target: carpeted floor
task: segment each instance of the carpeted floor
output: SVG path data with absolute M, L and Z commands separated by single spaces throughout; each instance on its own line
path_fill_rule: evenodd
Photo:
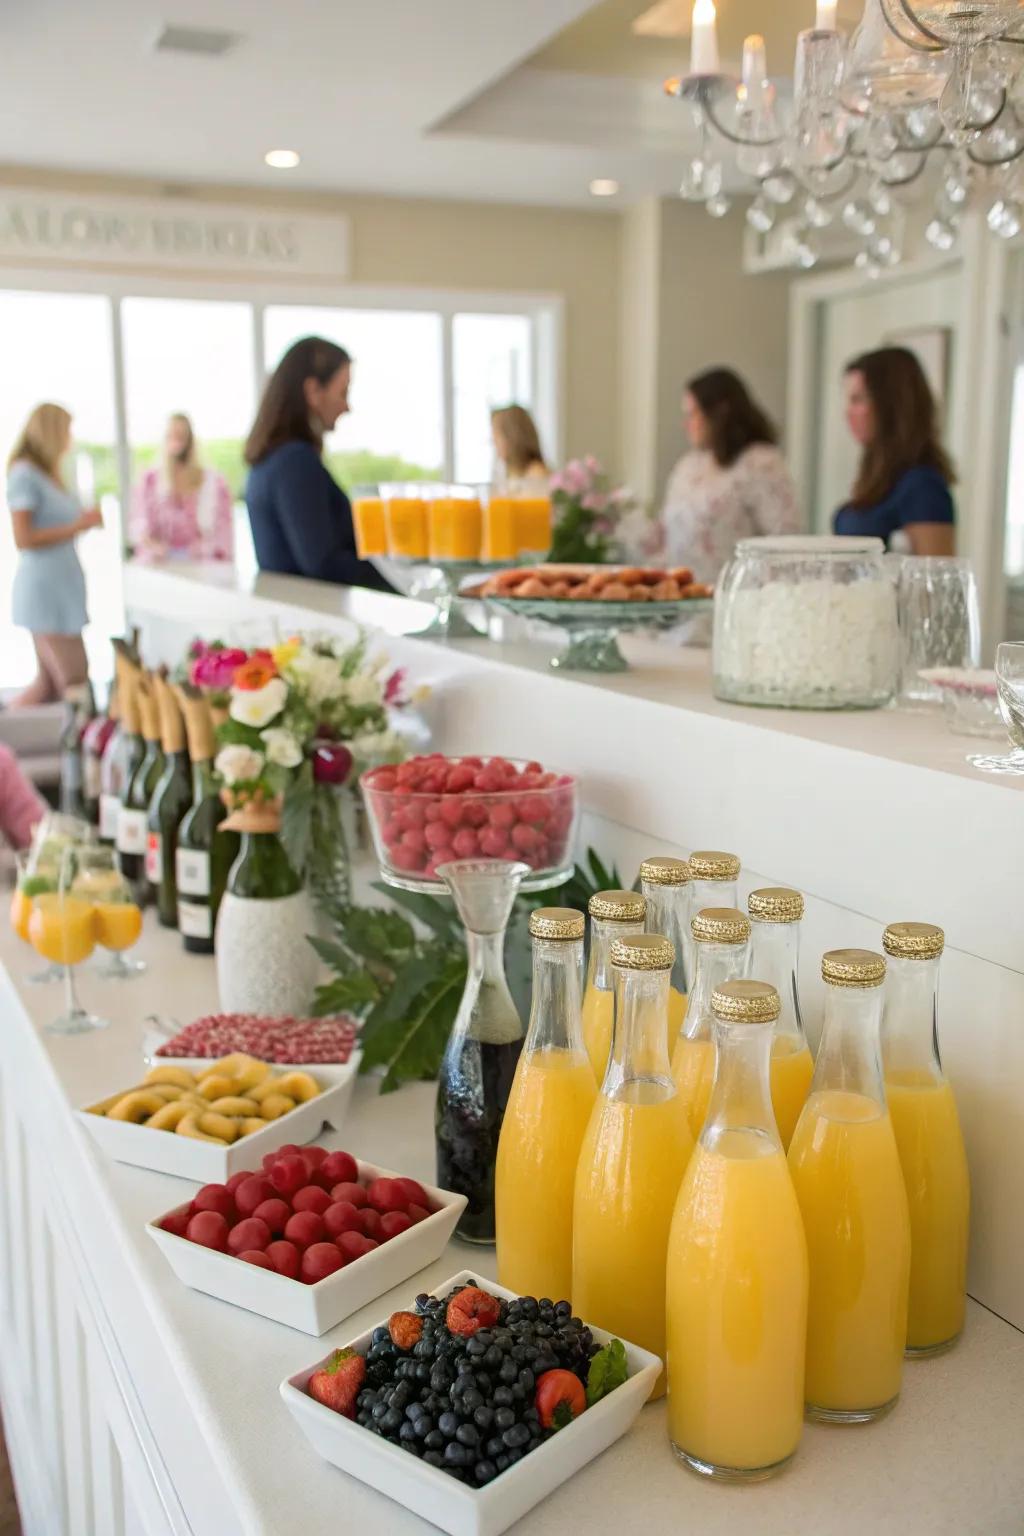
M 0 1536 L 21 1536 L 21 1528 L 6 1449 L 2 1434 L 2 1424 L 0 1424 Z

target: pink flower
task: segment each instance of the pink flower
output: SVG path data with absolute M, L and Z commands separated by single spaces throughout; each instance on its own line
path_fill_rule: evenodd
M 390 706 L 398 706 L 405 702 L 404 691 L 405 693 L 406 672 L 405 668 L 398 668 L 390 674 L 386 680 L 384 690 L 384 704 Z
M 558 482 L 557 488 L 561 490 L 571 497 L 575 497 L 590 488 L 590 477 L 580 460 L 571 460 L 564 468 L 557 478 Z
M 602 467 L 599 460 L 593 455 L 588 455 L 583 461 L 584 467 L 592 476 L 596 476 L 602 473 Z
M 582 496 L 581 503 L 584 510 L 600 513 L 605 512 L 608 506 L 608 498 L 602 493 L 595 491 L 588 491 Z
M 312 757 L 315 782 L 333 785 L 343 785 L 349 776 L 353 763 L 353 754 L 344 744 L 321 742 L 314 746 Z
M 201 639 L 195 638 L 189 648 L 188 654 L 191 659 L 197 659 L 206 654 L 209 648 L 206 642 Z
M 237 648 L 208 649 L 208 650 L 193 662 L 190 672 L 190 680 L 196 686 L 220 692 L 230 690 L 236 670 L 247 661 L 247 652 Z

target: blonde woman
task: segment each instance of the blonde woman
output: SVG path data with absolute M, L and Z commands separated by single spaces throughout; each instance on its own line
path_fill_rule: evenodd
M 499 466 L 499 476 L 508 486 L 525 485 L 525 489 L 546 488 L 550 471 L 544 459 L 536 426 L 529 412 L 521 406 L 514 404 L 503 408 L 493 410 L 491 414 L 492 437 Z
M 135 558 L 150 562 L 167 559 L 231 561 L 234 551 L 234 514 L 230 488 L 221 474 L 200 464 L 197 445 L 190 418 L 177 412 L 170 417 L 165 432 L 162 466 L 146 471 L 134 493 L 131 522 L 131 537 Z
M 38 705 L 62 698 L 66 688 L 87 679 L 87 660 L 81 633 L 87 622 L 85 580 L 74 544 L 79 534 L 103 524 L 99 509 L 84 510 L 62 480 L 60 463 L 71 444 L 71 416 L 62 406 L 46 403 L 33 410 L 8 460 L 7 496 L 19 558 L 13 585 L 12 622 L 31 631 L 38 665 L 37 679 L 13 702 L 14 706 Z

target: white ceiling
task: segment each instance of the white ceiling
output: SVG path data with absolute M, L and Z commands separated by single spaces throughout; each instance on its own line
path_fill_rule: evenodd
M 675 190 L 684 147 L 681 112 L 659 94 L 664 52 L 652 57 L 649 80 L 628 17 L 646 8 L 643 1 L 581 0 L 270 0 L 12 0 L 0 5 L 0 164 L 154 177 L 179 184 L 194 182 L 593 206 L 587 183 L 596 176 L 620 180 L 624 198 Z M 224 58 L 157 54 L 153 42 L 165 24 L 226 29 L 242 39 Z M 280 146 L 300 151 L 301 167 L 283 174 L 264 167 L 264 151 Z M 720 10 L 763 11 L 780 0 L 720 0 Z M 604 65 L 597 71 L 586 54 L 597 13 Z M 621 18 L 623 67 L 620 79 L 609 69 Z M 814 0 L 784 0 L 811 11 Z

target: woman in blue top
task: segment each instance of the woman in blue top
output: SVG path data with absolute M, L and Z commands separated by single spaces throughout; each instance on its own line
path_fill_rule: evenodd
M 62 698 L 66 689 L 87 679 L 87 662 L 82 633 L 87 621 L 84 575 L 74 543 L 80 533 L 102 525 L 102 514 L 96 509 L 83 511 L 76 497 L 65 488 L 59 466 L 71 443 L 71 416 L 59 405 L 42 404 L 33 411 L 12 451 L 8 465 L 7 496 L 19 558 L 12 591 L 12 622 L 31 631 L 39 670 L 33 683 L 12 702 L 15 706 L 38 705 Z
M 874 536 L 883 539 L 891 550 L 923 556 L 942 556 L 954 554 L 954 507 L 950 489 L 955 480 L 953 465 L 939 439 L 935 401 L 915 353 L 900 347 L 887 347 L 856 357 L 846 368 L 846 417 L 851 433 L 862 448 L 861 464 L 849 503 L 836 512 L 833 531 L 842 535 Z
M 245 458 L 251 469 L 246 488 L 246 498 L 258 566 L 263 570 L 391 591 L 373 565 L 357 557 L 351 504 L 323 463 L 323 437 L 347 411 L 352 361 L 344 349 L 327 340 L 310 336 L 295 343 L 285 354 L 268 383 L 245 448 Z

